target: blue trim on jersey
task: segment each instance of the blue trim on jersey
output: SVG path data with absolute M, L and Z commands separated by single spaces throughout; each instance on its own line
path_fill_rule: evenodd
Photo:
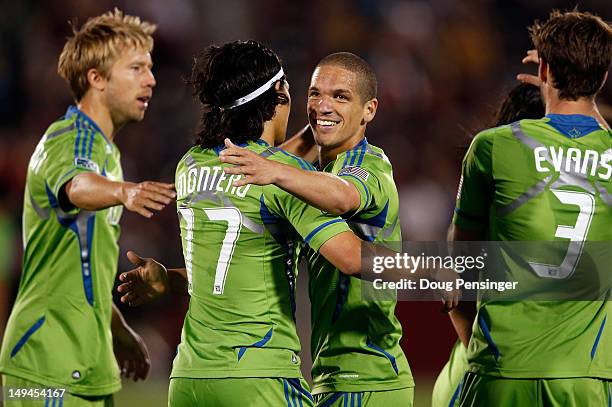
M 390 203 L 388 199 L 383 209 L 378 214 L 373 217 L 369 218 L 364 218 L 358 217 L 354 220 L 358 220 L 361 223 L 365 223 L 365 224 L 382 228 L 385 226 L 388 213 L 389 203 Z
M 570 114 L 566 115 L 560 114 L 548 114 L 544 117 L 551 119 L 548 124 L 567 137 L 571 139 L 575 139 L 583 137 L 593 132 L 602 129 L 596 119 L 590 116 L 575 114 Z
M 338 271 L 338 293 L 335 307 L 332 315 L 331 322 L 335 323 L 339 317 L 345 303 L 346 303 L 348 296 L 348 292 L 350 285 L 350 277 Z
M 90 159 L 92 158 L 92 154 L 93 144 L 95 136 L 95 132 L 92 132 L 92 135 L 89 141 L 87 157 Z
M 59 208 L 59 204 L 57 200 L 47 183 L 45 181 L 45 189 L 51 208 L 55 209 Z
M 81 133 L 81 126 L 79 125 L 80 117 L 78 114 L 75 120 L 77 134 L 75 139 L 74 152 L 74 158 L 78 157 L 78 151 L 80 143 Z
M 314 401 L 313 397 L 309 391 L 301 385 L 300 379 L 296 378 L 289 378 L 291 379 L 286 379 L 289 384 L 297 389 L 298 392 L 302 395 L 306 396 L 309 400 Z M 301 404 L 301 397 L 300 399 L 300 406 Z
M 89 127 L 87 126 L 82 122 L 81 123 L 81 130 L 83 131 L 84 135 L 81 140 L 80 157 L 87 157 L 86 154 L 86 147 L 88 143 L 89 138 L 93 136 L 92 135 Z
M 25 344 L 30 337 L 42 326 L 45 320 L 45 315 L 39 319 L 27 330 L 14 347 L 11 352 L 10 357 L 13 358 Z
M 91 127 L 97 132 L 101 134 L 104 139 L 107 143 L 107 144 L 112 145 L 110 141 L 102 131 L 95 121 L 75 106 L 69 106 L 65 115 L 65 118 L 68 119 L 74 115 L 77 115 L 77 119 L 79 118 L 86 123 L 86 125 Z M 75 150 L 75 156 L 77 155 Z
M 597 335 L 591 351 L 591 360 L 594 358 L 604 327 L 606 323 L 607 317 L 607 315 L 602 322 Z
M 458 398 L 461 393 L 463 385 L 463 379 L 462 379 L 457 386 L 455 390 L 449 403 L 448 407 L 454 407 L 456 402 Z
M 273 333 L 273 329 L 271 327 L 269 330 L 262 339 L 247 347 L 241 347 L 238 354 L 238 361 L 242 358 L 247 349 L 250 347 L 260 348 L 264 346 L 271 338 Z
M 499 350 L 492 337 L 489 329 L 483 316 L 479 315 L 478 319 L 478 323 L 492 353 L 496 361 L 498 360 L 501 355 Z
M 396 374 L 397 375 L 399 374 L 397 365 L 395 357 L 380 347 L 374 344 L 368 339 L 367 344 L 365 344 L 369 347 L 382 353 L 389 359 Z
M 307 235 L 305 239 L 304 238 L 305 243 L 309 244 L 312 239 L 319 231 L 328 226 L 335 223 L 342 222 L 344 221 L 341 219 L 333 219 L 322 224 L 317 227 L 311 232 Z
M 92 272 L 90 260 L 95 222 L 95 213 L 91 213 L 86 220 L 86 241 L 82 242 L 78 220 L 71 223 L 69 227 L 75 234 L 79 244 L 81 265 L 84 290 L 87 301 L 92 307 L 94 305 Z M 85 245 L 85 250 L 83 250 Z
M 366 151 L 367 153 L 367 149 L 368 143 L 366 137 L 362 140 L 363 146 L 362 148 L 363 150 L 357 163 L 357 166 L 360 167 L 362 163 L 365 156 Z
M 317 407 L 329 407 L 339 399 L 346 393 L 342 392 L 337 392 L 339 393 L 334 393 L 326 400 L 322 403 L 317 405 L 319 406 Z
M 315 168 L 310 164 L 308 163 L 304 160 L 292 154 L 287 152 L 284 150 L 280 148 L 275 147 L 271 147 L 273 151 L 277 152 L 277 151 L 283 154 L 288 157 L 292 158 L 293 159 L 299 164 L 302 169 L 307 170 L 312 170 Z
M 366 194 L 366 204 L 364 205 L 364 209 L 369 204 L 370 194 L 369 190 L 365 183 L 358 177 L 352 174 L 344 174 L 339 177 L 351 177 L 359 181 L 365 190 Z
M 610 382 L 608 382 L 608 407 L 612 407 L 612 383 Z
M 363 160 L 363 158 L 365 155 L 367 148 L 367 142 L 365 138 L 364 137 L 354 148 L 354 155 L 351 161 L 350 167 L 351 166 L 359 166 Z M 356 157 L 359 155 L 359 158 Z
M 260 197 L 260 216 L 264 224 L 276 224 L 281 222 L 282 218 L 279 217 L 272 213 L 266 205 L 264 200 L 264 196 L 263 193 Z

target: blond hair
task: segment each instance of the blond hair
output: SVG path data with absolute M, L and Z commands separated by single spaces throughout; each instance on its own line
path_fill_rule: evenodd
M 89 84 L 86 73 L 93 68 L 99 71 L 102 75 L 107 77 L 113 64 L 121 51 L 126 46 L 143 49 L 150 52 L 153 48 L 153 41 L 152 34 L 156 29 L 156 25 L 143 21 L 137 16 L 126 15 L 117 8 L 113 10 L 92 18 L 88 19 L 78 31 L 72 24 L 73 34 L 67 41 L 60 56 L 58 66 L 58 73 L 68 84 L 77 103 L 83 97 L 89 88 Z

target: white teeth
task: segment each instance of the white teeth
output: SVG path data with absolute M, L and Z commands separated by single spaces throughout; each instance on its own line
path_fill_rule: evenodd
M 324 126 L 335 126 L 337 123 L 333 121 L 325 120 L 319 120 L 318 118 L 317 123 L 317 125 Z

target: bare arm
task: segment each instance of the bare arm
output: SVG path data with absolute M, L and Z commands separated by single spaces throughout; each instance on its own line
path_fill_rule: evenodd
M 292 137 L 280 145 L 279 147 L 286 151 L 298 156 L 311 163 L 318 160 L 318 152 L 319 150 L 314 139 L 310 125 L 307 125 Z
M 221 162 L 235 165 L 235 167 L 224 168 L 225 173 L 245 176 L 239 180 L 234 182 L 235 187 L 250 184 L 263 185 L 274 184 L 309 204 L 329 213 L 337 215 L 343 214 L 358 208 L 360 204 L 360 196 L 355 186 L 335 175 L 323 172 L 307 171 L 267 159 L 247 149 L 238 147 L 226 139 L 226 149 L 221 152 L 220 157 Z
M 139 379 L 143 380 L 147 377 L 150 367 L 150 359 L 146 345 L 140 336 L 129 327 L 118 308 L 113 303 L 112 308 L 111 330 L 113 335 L 113 346 L 115 355 L 121 371 L 122 376 L 127 378 L 132 377 L 135 382 Z
M 131 306 L 138 306 L 152 301 L 160 297 L 169 291 L 173 292 L 180 295 L 188 295 L 188 285 L 187 272 L 185 268 L 173 269 L 167 269 L 160 263 L 151 258 L 142 258 L 132 251 L 128 251 L 127 257 L 137 268 L 131 270 L 120 274 L 119 278 L 122 283 L 118 286 L 117 291 L 122 294 L 121 302 L 126 303 Z
M 153 214 L 152 210 L 161 210 L 175 198 L 174 185 L 170 184 L 148 181 L 137 183 L 112 181 L 107 178 L 95 173 L 88 172 L 79 174 L 66 183 L 60 193 L 60 202 L 63 208 L 76 207 L 87 210 L 98 210 L 118 205 L 124 205 L 128 210 L 136 212 L 145 217 L 150 218 Z
M 476 316 L 476 306 L 474 302 L 460 302 L 457 307 L 450 311 L 449 314 L 451 321 L 462 343 L 467 347 L 472 333 L 472 328 L 473 322 Z M 486 229 L 478 230 L 470 230 L 462 229 L 455 224 L 451 224 L 448 233 L 447 237 L 449 241 L 480 241 L 485 239 L 486 235 Z

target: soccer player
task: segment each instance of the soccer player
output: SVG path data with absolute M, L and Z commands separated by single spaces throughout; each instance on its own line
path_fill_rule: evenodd
M 432 407 L 449 407 L 458 406 L 462 385 L 462 379 L 468 368 L 466 346 L 457 340 L 451 351 L 450 357 L 440 373 L 435 383 L 432 394 Z M 534 85 L 526 83 L 522 83 L 512 88 L 500 105 L 494 120 L 494 126 L 500 126 L 524 119 L 537 119 L 543 117 L 545 113 L 539 88 Z
M 554 11 L 545 22 L 535 24 L 529 29 L 539 57 L 538 77 L 547 115 L 540 120 L 524 120 L 485 131 L 476 136 L 463 162 L 462 179 L 451 233 L 453 240 L 530 240 L 571 242 L 598 241 L 612 241 L 612 164 L 611 135 L 608 125 L 600 119 L 595 98 L 605 81 L 612 57 L 612 28 L 600 18 L 588 13 Z M 450 313 L 461 339 L 468 347 L 469 372 L 465 376 L 460 406 L 496 405 L 595 406 L 609 405 L 612 396 L 609 382 L 612 378 L 612 328 L 606 322 L 611 309 L 609 291 L 596 301 L 496 301 L 481 301 L 470 311 L 464 304 Z M 563 254 L 544 270 L 537 264 L 517 266 L 511 272 L 517 277 L 567 279 Z M 577 274 L 589 271 L 589 257 L 576 255 L 570 269 Z M 563 161 L 574 165 L 554 165 L 563 156 Z
M 225 138 L 229 137 L 248 150 L 291 167 L 314 169 L 307 162 L 272 146 L 284 141 L 290 105 L 290 97 L 284 72 L 278 57 L 270 50 L 252 40 L 209 47 L 194 63 L 191 79 L 195 94 L 203 105 L 202 125 L 195 144 L 179 162 L 176 173 L 177 201 L 186 269 L 167 270 L 151 259 L 143 259 L 130 252 L 130 259 L 139 267 L 121 275 L 122 284 L 117 289 L 124 294 L 121 300 L 135 306 L 150 301 L 170 289 L 190 293 L 190 303 L 171 377 L 169 395 L 169 406 L 213 405 L 218 406 L 283 406 L 312 405 L 311 397 L 300 371 L 299 342 L 295 328 L 295 242 L 298 237 L 345 273 L 358 274 L 361 270 L 361 241 L 342 219 L 324 213 L 274 185 L 237 187 L 233 184 L 241 175 L 227 175 L 219 157 Z
M 149 218 L 155 210 L 160 210 L 174 198 L 173 185 L 154 182 L 132 183 L 123 181 L 118 149 L 113 140 L 120 128 L 128 123 L 142 121 L 155 85 L 151 59 L 155 26 L 116 9 L 89 20 L 68 39 L 59 58 L 58 72 L 68 83 L 77 105 L 69 107 L 65 115 L 48 128 L 35 150 L 29 163 L 24 198 L 23 220 L 24 246 L 23 268 L 18 294 L 7 325 L 0 356 L 3 388 L 40 390 L 49 387 L 65 390 L 66 394 L 49 392 L 46 399 L 9 401 L 9 405 L 48 406 L 108 406 L 113 404 L 112 395 L 121 388 L 119 366 L 124 376 L 143 380 L 147 375 L 150 363 L 145 345 L 140 337 L 128 327 L 111 299 L 118 258 L 119 221 L 123 207 Z
M 402 242 L 398 214 L 398 195 L 393 179 L 391 164 L 382 149 L 370 144 L 365 137 L 366 125 L 373 120 L 378 106 L 376 76 L 370 65 L 360 57 L 348 52 L 330 54 L 321 60 L 313 72 L 308 93 L 308 119 L 318 149 L 319 173 L 305 171 L 265 159 L 240 148 L 232 147 L 222 152 L 223 162 L 240 165 L 224 170 L 231 174 L 244 174 L 245 178 L 237 181 L 237 186 L 251 183 L 261 185 L 274 184 L 325 211 L 343 216 L 358 236 L 367 241 L 385 244 Z M 306 253 L 310 278 L 310 294 L 312 314 L 313 395 L 318 406 L 362 405 L 367 406 L 412 406 L 414 383 L 407 360 L 400 346 L 402 327 L 395 315 L 396 301 L 362 301 L 362 285 L 369 283 L 342 273 L 315 250 L 309 249 Z M 309 139 L 303 135 L 303 143 L 293 143 L 304 151 Z

